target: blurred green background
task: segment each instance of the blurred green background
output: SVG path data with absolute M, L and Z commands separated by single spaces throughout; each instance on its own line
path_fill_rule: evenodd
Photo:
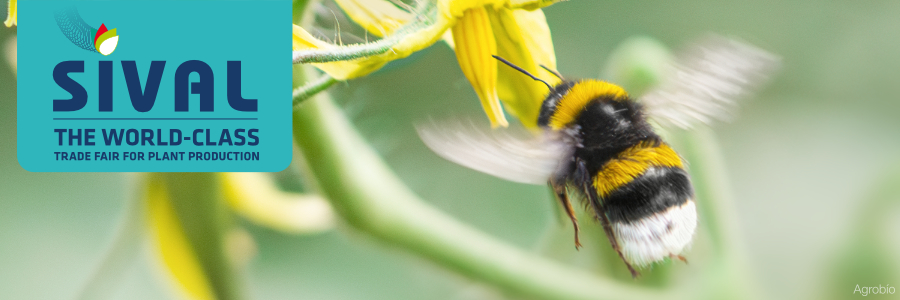
M 740 237 L 750 268 L 750 275 L 766 299 L 853 299 L 855 284 L 900 286 L 900 172 L 900 41 L 896 37 L 900 22 L 900 2 L 759 1 L 742 3 L 683 1 L 676 3 L 642 3 L 572 0 L 545 9 L 556 49 L 559 71 L 570 77 L 597 77 L 609 54 L 624 40 L 635 35 L 650 36 L 675 49 L 703 34 L 711 32 L 738 37 L 782 57 L 782 68 L 773 82 L 753 99 L 744 103 L 735 123 L 715 125 L 735 195 Z M 440 43 L 365 78 L 337 84 L 330 91 L 369 142 L 416 193 L 445 212 L 492 235 L 526 249 L 538 249 L 547 233 L 558 229 L 553 203 L 546 188 L 510 183 L 443 161 L 423 146 L 411 125 L 430 116 L 482 116 L 476 96 L 458 68 L 453 52 Z M 106 173 L 55 174 L 26 172 L 16 163 L 16 89 L 14 72 L 3 59 L 0 76 L 0 299 L 68 299 L 75 295 L 100 260 L 125 208 L 134 174 Z M 479 299 L 498 295 L 490 288 L 451 273 L 427 261 L 382 244 L 341 225 L 332 232 L 309 236 L 286 235 L 242 221 L 257 243 L 258 253 L 243 273 L 253 299 Z M 175 294 L 147 247 L 122 277 L 116 299 L 166 299 Z M 15 29 L 1 28 L 0 41 L 5 45 L 15 34 Z M 606 237 L 595 235 L 582 238 L 605 242 Z M 886 299 L 900 296 L 869 295 Z

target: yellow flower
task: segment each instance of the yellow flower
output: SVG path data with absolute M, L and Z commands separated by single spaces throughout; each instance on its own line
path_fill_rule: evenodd
M 9 0 L 8 5 L 8 16 L 4 24 L 8 27 L 16 26 L 17 24 L 17 0 Z
M 385 38 L 371 43 L 350 45 L 334 45 L 315 38 L 302 28 L 294 24 L 293 35 L 294 62 L 310 62 L 339 81 L 367 75 L 392 60 L 403 58 L 442 39 L 455 48 L 460 67 L 474 88 L 493 127 L 508 125 L 501 103 L 528 128 L 535 128 L 541 101 L 548 92 L 546 86 L 508 67 L 498 67 L 498 62 L 490 55 L 498 55 L 552 84 L 558 83 L 559 79 L 539 66 L 555 69 L 556 63 L 550 32 L 541 8 L 556 2 L 551 0 L 440 0 L 423 4 L 412 13 L 400 9 L 387 0 L 336 0 L 350 18 L 371 32 Z

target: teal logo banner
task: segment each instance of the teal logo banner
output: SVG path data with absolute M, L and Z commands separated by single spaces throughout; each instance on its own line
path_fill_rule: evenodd
M 241 1 L 37 1 L 19 0 L 18 5 L 18 81 L 17 142 L 19 163 L 25 170 L 40 172 L 185 172 L 280 171 L 289 165 L 292 154 L 291 125 L 291 47 L 290 40 L 291 2 L 286 0 Z

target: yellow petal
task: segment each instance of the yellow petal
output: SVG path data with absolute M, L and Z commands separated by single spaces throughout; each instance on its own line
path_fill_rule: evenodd
M 335 219 L 334 214 L 328 202 L 321 197 L 288 193 L 279 190 L 267 176 L 261 173 L 221 173 L 225 198 L 232 209 L 253 222 L 282 231 L 290 233 L 312 233 L 319 232 L 333 228 Z
M 542 11 L 538 10 L 530 11 L 502 8 L 490 15 L 491 23 L 497 43 L 498 55 L 552 85 L 557 85 L 561 81 L 553 74 L 540 67 L 541 64 L 555 71 L 556 61 L 549 29 Z M 500 63 L 498 77 L 498 95 L 510 113 L 518 117 L 524 126 L 528 128 L 536 128 L 541 103 L 549 92 L 549 88 L 544 84 L 535 80 L 516 70 Z
M 556 61 L 554 48 L 550 30 L 544 14 L 541 10 L 535 10 L 531 11 L 523 10 L 513 10 L 513 15 L 523 33 L 523 42 L 525 47 L 530 51 L 535 62 L 539 64 L 544 65 L 554 70 L 556 69 Z M 553 75 L 544 69 L 545 75 Z
M 412 18 L 412 14 L 401 9 L 389 1 L 375 0 L 334 0 L 348 16 L 355 22 L 371 33 L 381 37 L 388 35 L 408 21 Z
M 484 7 L 468 9 L 452 29 L 453 39 L 456 45 L 456 54 L 460 67 L 480 98 L 482 105 L 493 127 L 501 126 L 506 127 L 508 123 L 503 113 L 497 93 L 497 63 L 491 56 L 496 54 L 496 44 L 487 12 Z
M 439 11 L 447 17 L 453 19 L 461 18 L 467 11 L 472 9 L 490 7 L 497 8 L 508 5 L 510 1 L 508 0 L 439 0 L 438 4 L 439 8 Z
M 8 5 L 8 16 L 5 22 L 3 23 L 8 27 L 17 26 L 17 0 L 9 0 Z
M 155 241 L 153 244 L 169 274 L 174 278 L 181 291 L 185 293 L 186 298 L 191 299 L 214 300 L 215 296 L 210 284 L 206 277 L 195 252 L 191 246 L 187 238 L 170 200 L 165 185 L 159 180 L 150 178 L 147 197 L 148 203 L 148 219 L 151 236 Z
M 562 1 L 564 0 L 438 0 L 438 6 L 442 13 L 452 18 L 460 18 L 466 10 L 479 7 L 488 7 L 496 9 L 504 7 L 514 9 L 534 10 L 551 5 L 556 2 Z

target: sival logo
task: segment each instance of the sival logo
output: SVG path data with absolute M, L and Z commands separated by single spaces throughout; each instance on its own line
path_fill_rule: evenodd
M 96 29 L 92 27 L 82 19 L 76 8 L 71 7 L 55 12 L 54 17 L 59 28 L 65 37 L 69 39 L 72 43 L 81 48 L 93 52 L 97 52 L 105 56 L 114 52 L 117 46 L 119 37 L 116 32 L 116 27 L 109 31 L 105 25 L 101 23 L 100 28 Z
M 17 140 L 19 164 L 29 171 L 78 172 L 240 172 L 281 171 L 290 163 L 292 154 L 291 125 L 291 49 L 286 24 L 291 18 L 291 0 L 254 1 L 244 0 L 177 1 L 107 1 L 44 1 L 19 1 L 19 45 L 29 47 L 19 52 Z M 126 48 L 117 49 L 119 38 L 116 27 L 125 29 L 129 37 Z M 258 38 L 250 42 L 233 37 L 248 35 Z M 242 22 L 220 22 L 224 19 Z M 136 11 L 141 14 L 122 14 Z

